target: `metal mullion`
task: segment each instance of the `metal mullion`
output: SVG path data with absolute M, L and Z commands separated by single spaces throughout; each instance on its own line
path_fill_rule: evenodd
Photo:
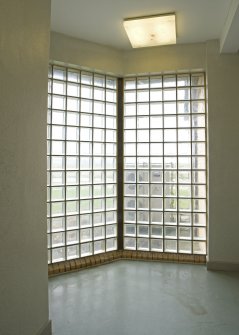
M 104 75 L 105 86 L 103 87 L 104 91 L 104 112 L 105 120 L 104 127 L 105 125 L 104 132 L 104 158 L 103 156 L 104 160 L 104 232 L 105 248 L 105 252 L 107 251 L 106 244 L 107 244 L 106 241 L 106 117 L 107 119 L 106 112 L 106 75 Z
M 165 166 L 164 143 L 165 145 L 164 136 L 165 132 L 164 121 L 165 116 L 164 111 L 164 88 L 165 90 L 163 83 L 164 85 L 164 76 L 162 76 L 162 133 L 163 139 L 162 137 L 163 143 L 162 149 L 163 149 L 162 153 L 163 163 L 162 167 L 163 171 L 163 176 L 162 180 L 163 184 L 163 202 L 162 225 L 162 233 L 163 245 L 162 252 L 165 252 L 165 190 L 164 192 L 165 184 L 165 171 L 164 164 Z
M 65 219 L 64 225 L 65 229 L 65 260 L 67 260 L 67 227 L 66 223 L 67 219 L 67 213 L 66 208 L 67 210 L 66 201 L 66 187 L 67 189 L 66 182 L 66 161 L 67 157 L 66 153 L 67 143 L 67 113 L 68 109 L 67 107 L 68 103 L 67 94 L 68 88 L 67 90 L 68 68 L 65 68 L 66 72 L 66 76 L 65 83 L 66 87 L 65 92 L 65 100 L 66 98 L 65 107 L 65 137 L 64 142 L 65 146 L 64 159 L 65 164 L 64 168 L 65 174 L 64 173 L 65 181 L 64 179 L 65 188 L 64 186 L 65 199 L 64 203 L 65 215 L 64 213 Z
M 178 149 L 179 144 L 178 137 L 178 128 L 179 130 L 178 123 L 178 87 L 177 83 L 178 75 L 176 75 L 176 135 L 177 151 L 176 155 L 177 159 L 177 195 L 176 199 L 177 207 L 177 215 L 176 213 L 177 219 L 177 223 L 176 227 L 177 233 L 176 242 L 177 240 L 177 255 L 179 252 L 179 175 L 178 170 L 179 172 L 178 165 L 179 156 Z
M 138 146 L 138 136 L 137 138 L 138 130 L 138 98 L 137 100 L 138 92 L 138 86 L 137 81 L 138 83 L 138 77 L 135 77 L 135 81 L 136 87 L 135 86 L 136 100 L 135 99 L 136 107 L 135 113 L 136 117 L 136 151 L 135 155 L 136 163 L 136 205 L 135 203 L 136 211 L 136 252 L 138 249 L 138 156 L 137 152 Z
M 150 77 L 151 79 L 150 75 L 148 78 L 149 82 L 149 89 L 148 87 L 149 95 L 149 127 L 148 131 L 149 137 L 149 165 L 148 169 L 149 175 L 149 184 L 148 182 L 149 188 L 149 196 L 148 194 L 149 200 L 148 219 L 149 220 L 148 224 L 149 230 L 149 251 L 151 251 L 152 245 L 151 241 L 152 237 L 151 231 L 152 227 L 151 220 L 151 184 L 152 186 L 151 177 L 151 136 L 150 138 L 151 132 L 151 101 L 150 96 L 151 88 L 151 84 Z
M 49 165 L 50 163 L 49 170 L 49 177 L 50 203 L 50 209 L 49 207 L 50 214 L 49 218 L 50 224 L 50 256 L 51 258 L 50 263 L 52 263 L 52 212 L 51 208 L 52 194 L 52 104 L 53 98 L 52 100 L 53 82 L 53 65 L 51 65 L 51 79 L 50 77 L 51 83 L 51 96 L 50 94 L 51 99 L 50 116 L 50 131 L 49 146 L 50 144 L 49 153 L 50 160 Z
M 193 169 L 192 165 L 193 161 L 192 148 L 193 150 L 192 139 L 192 133 L 193 135 L 192 126 L 192 116 L 193 118 L 192 109 L 192 88 L 193 86 L 191 85 L 192 81 L 192 74 L 190 74 L 190 114 L 189 112 L 190 118 L 190 133 L 191 155 L 190 159 L 191 163 L 191 200 L 191 254 L 194 254 L 193 241 L 194 241 L 193 230 L 194 225 L 193 218 L 194 213 L 193 200 L 194 196 L 193 195 L 193 180 L 192 182 Z
M 91 197 L 92 205 L 91 209 L 92 221 L 92 242 L 91 240 L 92 246 L 92 254 L 95 255 L 94 236 L 94 194 L 94 186 L 95 184 L 93 183 L 94 169 L 93 158 L 94 160 L 94 128 L 95 130 L 94 123 L 94 119 L 95 115 L 94 110 L 94 73 L 92 73 L 93 78 L 93 82 L 92 85 L 87 85 L 92 88 L 92 99 L 90 99 L 92 102 L 92 123 L 91 127 L 92 131 L 91 138 L 91 184 L 92 192 Z
M 207 255 L 208 241 L 208 142 L 207 137 L 208 139 L 207 126 L 207 118 L 208 120 L 207 111 L 207 103 L 206 105 L 207 98 L 206 93 L 207 95 L 206 84 L 206 75 L 204 71 L 204 94 L 205 116 L 205 125 L 204 129 L 205 133 L 205 159 L 206 167 L 205 165 L 206 182 L 205 187 L 206 185 L 206 228 L 206 253 Z
M 77 126 L 79 130 L 79 139 L 78 137 L 79 152 L 78 156 L 79 162 L 78 170 L 77 171 L 79 176 L 78 179 L 78 200 L 79 198 L 78 205 L 78 232 L 79 240 L 78 244 L 79 250 L 79 258 L 81 258 L 81 224 L 80 226 L 81 217 L 80 213 L 81 207 L 81 191 L 80 182 L 81 180 L 80 175 L 81 169 L 80 165 L 81 151 L 81 146 L 80 148 L 81 140 L 81 117 L 80 119 L 81 113 L 81 99 L 82 101 L 81 94 L 81 71 L 77 71 L 79 72 L 79 82 L 77 83 L 79 87 L 79 98 L 78 96 L 79 102 L 79 125 Z

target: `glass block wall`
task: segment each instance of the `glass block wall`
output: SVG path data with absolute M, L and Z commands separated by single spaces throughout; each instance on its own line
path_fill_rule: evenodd
M 117 249 L 117 181 L 116 112 L 117 80 L 113 77 L 52 65 L 49 70 L 49 77 L 48 126 L 48 161 L 47 165 L 48 171 L 48 257 L 50 263 L 96 254 Z
M 131 250 L 140 250 L 177 253 L 200 254 L 206 254 L 206 211 L 207 207 L 206 196 L 206 132 L 205 79 L 203 73 L 126 78 L 124 82 L 124 248 Z

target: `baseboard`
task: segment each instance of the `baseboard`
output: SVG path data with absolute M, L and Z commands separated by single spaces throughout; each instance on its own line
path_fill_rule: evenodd
M 52 335 L 52 324 L 50 319 L 39 331 L 37 334 L 38 335 Z
M 232 262 L 214 261 L 208 261 L 207 264 L 207 268 L 208 270 L 223 271 L 239 271 L 239 263 Z

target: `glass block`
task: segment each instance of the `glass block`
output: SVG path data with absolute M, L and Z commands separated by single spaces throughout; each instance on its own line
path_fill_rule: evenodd
M 128 130 L 124 131 L 124 141 L 128 143 L 129 142 L 136 142 L 136 131 L 134 130 Z
M 111 184 L 113 185 L 109 184 L 107 185 L 106 186 L 106 194 L 107 198 L 109 196 L 116 196 L 117 194 L 117 186 L 113 184 Z
M 148 251 L 149 249 L 149 239 L 147 238 L 137 238 L 137 249 L 139 250 L 143 250 Z
M 178 142 L 190 142 L 191 140 L 191 130 L 189 129 L 178 129 Z
M 163 209 L 163 200 L 162 198 L 158 198 L 154 197 L 156 198 L 151 198 L 151 202 L 150 200 L 151 206 L 151 210 L 157 210 L 159 211 Z
M 105 241 L 103 240 L 104 241 L 100 240 L 102 241 L 95 241 L 94 244 L 94 254 L 102 253 L 105 252 Z
M 163 140 L 163 134 L 162 130 L 155 129 L 151 129 L 150 132 L 150 141 L 153 142 L 162 142 Z M 140 136 L 138 131 L 138 137 L 139 135 L 142 140 L 143 138 L 146 140 L 144 141 L 149 141 L 149 140 L 143 137 Z M 159 152 L 156 147 L 156 153 Z M 144 142 L 143 139 L 142 142 Z M 161 148 L 160 152 L 162 150 Z
M 65 214 L 65 209 L 64 202 L 54 202 L 56 203 L 51 203 L 51 215 L 54 216 L 61 216 Z
M 177 99 L 180 100 L 190 100 L 190 88 L 179 88 L 177 91 Z
M 176 116 L 164 116 L 164 128 L 176 128 Z
M 79 97 L 80 93 L 80 86 L 77 84 L 72 83 L 68 83 L 67 86 L 67 95 L 70 96 L 75 97 Z
M 65 127 L 61 126 L 52 126 L 51 129 L 51 138 L 54 140 L 64 140 L 65 138 Z
M 65 248 L 63 247 L 59 248 L 52 249 L 52 263 L 63 261 L 65 260 Z
M 80 218 L 80 228 L 82 228 L 91 227 L 92 225 L 92 215 L 90 214 L 83 214 L 85 215 L 81 215 Z
M 205 99 L 205 92 L 204 87 L 192 87 L 191 90 L 191 98 L 192 100 L 196 100 Z
M 81 257 L 84 257 L 92 255 L 93 253 L 92 243 L 83 243 L 85 244 L 81 244 Z
M 189 101 L 181 101 L 177 103 L 177 113 L 180 114 L 189 114 L 191 111 L 191 102 Z
M 137 103 L 137 115 L 149 115 L 149 105 L 150 107 L 149 103 Z
M 63 232 L 56 232 L 58 233 L 53 233 L 51 234 L 52 246 L 53 247 L 63 246 L 65 243 L 65 233 Z
M 164 234 L 165 238 L 167 238 L 176 239 L 177 237 L 177 227 L 167 226 L 165 226 L 164 229 Z
M 191 214 L 189 213 L 178 213 L 178 224 L 181 225 L 188 226 L 192 225 L 192 221 Z
M 149 194 L 149 185 L 143 184 L 138 184 L 138 190 L 137 192 L 138 196 L 148 196 Z M 134 185 L 130 185 L 129 183 L 129 187 L 132 186 L 136 186 Z
M 105 145 L 102 143 L 93 143 L 93 156 L 100 155 L 98 156 L 103 156 L 105 153 Z
M 149 237 L 149 226 L 145 225 L 137 225 L 137 235 L 140 237 Z
M 112 237 L 116 237 L 117 235 L 117 225 L 107 225 L 106 228 L 106 238 Z
M 72 111 L 79 112 L 80 109 L 79 100 L 78 98 L 68 97 L 67 98 L 67 109 L 68 111 Z
M 149 194 L 153 197 L 156 197 L 163 196 L 163 186 L 161 185 L 155 184 L 151 184 L 150 186 L 151 194 Z
M 53 71 L 52 75 L 54 79 L 63 80 L 67 79 L 66 78 L 66 70 L 64 68 L 58 67 L 53 66 Z
M 164 243 L 165 247 L 164 250 L 165 252 L 169 252 L 176 253 L 177 251 L 177 241 L 175 240 L 169 240 L 165 239 Z
M 168 198 L 172 197 L 176 197 L 177 195 L 177 185 L 171 184 L 165 184 L 164 187 L 164 197 L 168 197 Z
M 66 115 L 67 121 L 67 125 L 72 126 L 79 126 L 79 115 L 80 117 L 79 113 L 75 112 L 70 112 L 68 111 Z
M 193 199 L 193 210 L 195 211 L 202 212 L 206 212 L 206 199 Z
M 192 188 L 193 197 L 196 198 L 206 198 L 206 186 L 204 185 L 193 185 Z
M 176 114 L 176 103 L 174 102 L 165 102 L 163 106 L 164 108 L 164 114 Z
M 127 103 L 135 102 L 136 100 L 136 91 L 125 91 L 124 94 L 124 102 Z
M 130 184 L 125 184 L 124 187 L 124 193 L 127 197 L 127 195 L 133 196 L 131 195 L 136 195 L 136 185 Z
M 79 241 L 79 231 L 77 230 L 71 230 L 73 231 L 69 231 L 66 233 L 66 237 L 67 245 L 74 244 L 78 243 Z
M 65 142 L 61 141 L 52 141 L 51 144 L 51 151 L 52 155 L 64 155 L 65 151 Z
M 93 185 L 93 197 L 96 198 L 104 197 L 105 193 L 105 186 L 103 185 Z
M 151 239 L 151 251 L 163 252 L 163 240 L 161 239 Z
M 191 199 L 178 199 L 178 210 L 181 211 L 191 211 Z
M 189 115 L 178 115 L 178 128 L 187 128 L 191 127 L 191 116 Z
M 67 215 L 72 214 L 78 214 L 79 212 L 79 201 L 67 201 L 66 204 L 66 211 Z
M 177 172 L 175 171 L 165 170 L 164 173 L 164 182 L 167 183 L 176 183 L 177 181 Z
M 124 227 L 124 236 L 136 236 L 136 225 L 134 224 L 125 224 Z
M 80 184 L 82 185 L 87 184 L 91 184 L 92 180 L 92 173 L 89 171 L 81 171 L 80 174 Z
M 92 113 L 92 100 L 82 99 L 81 100 L 81 112 L 88 113 Z
M 94 199 L 93 202 L 93 207 L 94 211 L 103 211 L 105 207 L 105 203 L 104 199 Z
M 164 142 L 177 142 L 177 133 L 175 129 L 165 129 L 164 132 Z
M 140 211 L 140 209 L 143 210 L 148 210 L 149 208 L 149 199 L 147 198 L 139 198 L 138 196 L 137 201 L 137 207 Z
M 54 201 L 60 200 L 64 200 L 65 196 L 65 188 L 63 187 L 51 187 L 51 200 Z
M 173 198 L 165 198 L 164 201 L 164 208 L 165 210 L 176 211 L 177 209 L 177 199 Z
M 78 229 L 79 227 L 79 216 L 77 215 L 70 215 L 72 216 L 67 216 L 66 219 L 66 229 L 69 230 L 74 229 Z
M 51 232 L 54 232 L 63 231 L 65 227 L 65 218 L 63 217 L 56 217 L 51 219 Z
M 150 92 L 150 100 L 151 102 L 162 101 L 162 90 L 160 89 L 151 89 Z
M 79 143 L 77 142 L 66 142 L 66 154 L 69 155 L 79 155 Z
M 136 238 L 130 237 L 125 237 L 124 240 L 124 249 L 129 250 L 136 250 Z
M 177 144 L 175 143 L 164 143 L 164 155 L 167 156 L 173 156 L 177 155 Z M 178 154 L 180 154 L 179 151 Z
M 136 169 L 136 158 L 134 157 L 125 157 L 124 160 L 124 169 L 132 169 Z M 126 171 L 124 170 L 124 175 L 126 179 L 126 176 L 132 172 L 130 171 Z M 135 176 L 136 178 L 136 173 Z
M 179 239 L 191 239 L 192 235 L 191 227 L 179 227 Z
M 65 115 L 66 115 L 64 111 L 54 111 L 53 109 L 51 116 L 52 114 L 52 124 L 59 124 L 64 125 L 65 123 Z
M 164 157 L 164 169 L 166 170 L 170 170 L 177 169 L 177 157 L 172 157 L 173 156 L 169 157 Z
M 66 170 L 78 170 L 79 168 L 79 158 L 77 157 L 67 157 L 66 160 Z
M 115 211 L 109 211 L 111 212 L 106 212 L 105 214 L 106 220 L 106 224 L 116 223 L 117 221 L 117 212 Z
M 147 77 L 138 77 L 137 80 L 137 89 L 142 89 L 149 88 L 149 78 Z
M 91 114 L 81 113 L 80 118 L 80 123 L 81 127 L 91 127 L 92 125 L 92 116 Z M 101 118 L 101 116 L 97 117 L 100 118 Z M 95 117 L 96 119 L 96 116 Z
M 105 103 L 100 101 L 94 101 L 94 113 L 99 114 L 105 114 Z
M 91 157 L 87 157 L 81 156 L 80 159 L 80 170 L 91 170 L 92 168 L 92 159 Z
M 178 185 L 178 187 L 179 197 L 190 198 L 191 196 L 191 185 Z
M 97 240 L 105 238 L 105 227 L 103 226 L 97 226 L 99 227 L 95 227 L 94 230 L 94 240 Z
M 163 111 L 163 107 L 162 102 L 151 102 L 150 105 L 150 114 L 153 115 L 162 115 Z
M 67 75 L 68 81 L 73 82 L 78 82 L 76 83 L 80 82 L 80 73 L 78 71 L 74 70 L 68 70 Z
M 116 130 L 112 130 L 108 129 L 106 131 L 106 142 L 116 142 L 117 131 Z
M 117 96 L 116 91 L 112 90 L 106 90 L 106 101 L 111 102 L 112 102 L 116 103 L 117 101 Z
M 205 127 L 205 115 L 192 115 L 192 127 L 193 127 L 197 128 L 196 127 L 200 128 L 201 126 L 201 128 Z
M 147 143 L 138 143 L 137 146 L 137 155 L 145 156 L 149 156 L 149 144 Z M 135 155 L 135 154 L 132 150 L 132 154 L 130 155 Z
M 93 183 L 96 184 L 104 183 L 105 179 L 105 175 L 104 172 L 100 171 L 93 171 Z
M 52 107 L 53 109 L 64 110 L 66 106 L 66 101 L 65 97 L 61 96 L 52 95 Z
M 136 127 L 136 117 L 124 117 L 124 128 L 127 129 L 135 129 Z
M 101 88 L 95 87 L 94 90 L 94 99 L 104 101 L 105 99 L 105 90 Z
M 159 129 L 157 128 L 162 128 L 163 126 L 163 117 L 159 116 L 151 116 L 150 119 L 150 127 L 151 129 L 155 128 Z
M 194 213 L 193 216 L 193 225 L 196 226 L 206 226 L 206 213 Z
M 199 128 L 195 128 L 197 129 L 192 129 L 192 141 L 205 141 L 205 129 Z
M 154 77 L 150 77 L 150 87 L 153 88 L 158 88 L 162 87 L 162 76 L 152 76 Z
M 79 139 L 79 128 L 77 127 L 67 127 L 67 132 L 66 130 L 67 136 L 66 134 L 67 140 L 78 141 Z
M 178 155 L 181 156 L 187 156 L 191 155 L 191 143 L 178 143 Z
M 137 102 L 140 102 L 138 103 L 142 102 L 149 101 L 149 90 L 138 90 L 137 93 Z
M 106 183 L 116 183 L 116 179 L 117 175 L 116 171 L 106 171 L 105 176 L 106 174 Z
M 150 173 L 151 184 L 152 183 L 162 183 L 163 179 L 163 171 L 161 170 L 152 170 Z
M 172 212 L 164 212 L 164 224 L 172 225 L 176 225 L 177 223 L 177 214 Z
M 163 235 L 163 230 L 162 226 L 158 225 L 152 225 L 151 228 L 151 237 L 154 238 L 159 238 L 161 237 L 162 239 Z
M 149 142 L 149 130 L 138 130 L 137 133 L 137 141 L 140 142 L 145 142 L 143 143 Z M 147 151 L 148 153 L 148 145 L 146 149 Z
M 82 242 L 91 241 L 92 239 L 92 229 L 90 228 L 86 229 L 81 229 L 80 232 L 80 242 Z
M 191 157 L 180 157 L 179 155 L 178 160 L 178 169 L 181 170 L 188 170 L 186 169 L 190 170 L 191 168 Z
M 164 101 L 176 101 L 176 89 L 165 89 L 163 92 L 163 97 Z
M 181 75 L 177 75 L 177 86 L 180 87 L 190 86 L 190 75 L 188 74 L 181 74 L 183 75 L 179 74 Z
M 103 129 L 94 129 L 93 132 L 93 137 L 94 141 L 103 142 L 105 141 L 105 130 Z
M 107 116 L 106 117 L 106 128 L 115 129 L 116 129 L 116 119 L 115 117 Z
M 108 156 L 116 156 L 116 154 L 117 148 L 115 143 L 106 143 L 105 146 L 105 155 Z
M 111 239 L 107 239 L 106 242 L 106 251 L 118 250 L 117 249 L 117 239 L 115 238 L 109 238 Z
M 136 104 L 125 104 L 124 109 L 124 115 L 127 116 L 135 116 L 136 114 Z
M 124 88 L 127 90 L 136 89 L 136 80 L 134 79 L 128 78 L 130 79 L 126 78 L 128 79 L 124 79 Z
M 88 213 L 92 211 L 92 201 L 90 200 L 81 200 L 80 205 L 80 213 Z
M 117 87 L 117 79 L 112 77 L 108 77 L 107 75 L 106 80 L 106 86 L 107 88 L 116 89 Z
M 191 172 L 189 171 L 179 171 L 178 174 L 178 182 L 183 184 L 184 183 L 189 184 L 187 183 L 191 183 Z
M 204 242 L 194 241 L 193 244 L 193 252 L 194 254 L 198 254 L 205 255 L 206 253 L 206 242 Z
M 154 224 L 163 224 L 163 213 L 161 212 L 152 211 L 151 214 L 151 223 Z
M 192 113 L 205 113 L 206 111 L 205 105 L 205 101 L 192 101 Z
M 75 171 L 69 171 L 71 172 L 66 172 L 66 181 L 67 185 L 75 185 L 79 183 L 79 173 Z
M 137 223 L 149 224 L 149 212 L 145 210 L 143 211 L 138 210 L 137 213 Z
M 197 183 L 202 184 L 206 184 L 206 171 L 193 171 L 192 174 L 192 183 L 197 184 Z
M 112 210 L 117 209 L 117 198 L 106 198 L 106 210 Z
M 192 143 L 192 154 L 195 155 L 205 155 L 206 153 L 206 146 L 204 142 L 199 142 L 201 143 Z
M 178 243 L 178 252 L 180 253 L 191 254 L 192 252 L 192 243 L 189 241 L 185 241 L 179 240 Z
M 94 213 L 93 218 L 93 225 L 96 226 L 101 226 L 105 224 L 105 213 L 100 213 L 100 212 L 98 213 Z
M 131 211 L 125 210 L 124 213 L 124 221 L 127 222 L 132 223 L 136 222 L 136 213 L 135 211 Z
M 79 245 L 73 245 L 75 246 L 71 246 L 67 247 L 67 260 L 74 259 L 79 257 Z
M 92 99 L 93 94 L 92 87 L 81 85 L 81 97 L 87 99 Z

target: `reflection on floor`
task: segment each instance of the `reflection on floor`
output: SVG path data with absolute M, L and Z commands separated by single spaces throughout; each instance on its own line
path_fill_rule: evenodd
M 53 335 L 149 335 L 153 334 L 172 335 L 239 335 L 239 273 L 223 272 L 208 272 L 205 266 L 200 265 L 178 264 L 154 262 L 132 261 L 119 261 L 114 263 L 50 278 L 49 283 L 50 314 L 53 324 Z

